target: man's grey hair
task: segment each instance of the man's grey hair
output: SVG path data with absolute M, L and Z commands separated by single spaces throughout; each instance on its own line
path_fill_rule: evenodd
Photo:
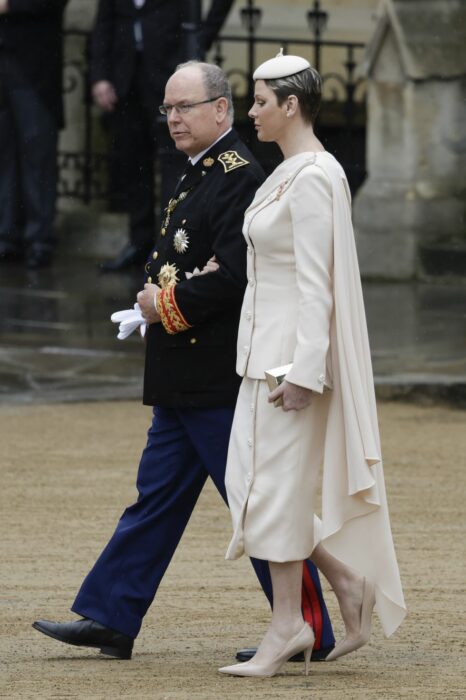
M 182 69 L 190 67 L 198 67 L 202 73 L 204 85 L 206 90 L 206 95 L 208 99 L 220 97 L 225 97 L 228 104 L 228 115 L 232 122 L 234 117 L 234 109 L 230 84 L 223 70 L 217 65 L 194 60 L 192 60 L 179 64 L 176 68 L 176 72 Z

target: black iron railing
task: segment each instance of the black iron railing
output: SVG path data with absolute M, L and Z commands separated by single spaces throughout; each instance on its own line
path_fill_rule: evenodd
M 313 39 L 284 39 L 272 36 L 259 36 L 257 31 L 260 18 L 253 1 L 249 0 L 242 13 L 246 30 L 246 35 L 225 34 L 217 41 L 209 58 L 224 68 L 232 84 L 236 116 L 236 127 L 269 172 L 279 159 L 278 151 L 257 143 L 247 115 L 248 108 L 252 102 L 253 88 L 252 76 L 259 47 L 264 44 L 270 47 L 270 56 L 282 46 L 286 53 L 297 53 L 306 57 L 315 65 L 319 66 L 323 81 L 323 104 L 318 123 L 318 133 L 325 145 L 342 163 L 346 171 L 353 191 L 361 184 L 365 174 L 365 82 L 354 76 L 365 45 L 357 42 L 326 41 L 320 38 L 324 24 L 321 16 L 317 21 L 312 13 L 321 12 L 319 3 L 314 1 L 314 9 L 308 13 L 308 20 L 318 22 L 313 28 Z M 67 30 L 65 44 L 64 89 L 68 115 L 69 131 L 62 143 L 76 143 L 76 135 L 80 133 L 80 143 L 71 149 L 60 148 L 58 160 L 59 168 L 58 197 L 74 197 L 86 203 L 98 199 L 114 202 L 114 187 L 115 179 L 112 175 L 113 154 L 106 124 L 109 120 L 93 107 L 89 86 L 89 33 L 85 31 Z M 245 67 L 229 66 L 225 56 L 227 44 L 244 47 Z M 327 64 L 338 67 L 326 72 Z M 72 44 L 72 53 L 66 49 Z

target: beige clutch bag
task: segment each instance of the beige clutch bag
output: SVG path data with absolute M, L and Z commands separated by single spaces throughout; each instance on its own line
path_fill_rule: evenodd
M 292 363 L 286 365 L 278 367 L 265 371 L 265 377 L 269 388 L 271 392 L 277 388 L 283 381 L 291 369 L 292 367 Z M 277 407 L 281 406 L 283 402 L 282 397 L 280 397 L 274 401 L 274 406 Z

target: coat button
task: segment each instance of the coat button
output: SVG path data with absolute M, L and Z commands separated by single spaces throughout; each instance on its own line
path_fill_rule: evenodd
M 248 254 L 252 255 L 252 248 L 251 246 L 247 246 L 247 250 Z
M 322 374 L 321 374 L 318 379 L 318 381 L 321 385 L 322 384 L 325 382 L 325 376 Z
M 245 316 L 247 320 L 251 320 L 252 316 L 252 313 L 249 311 L 248 310 L 245 314 Z
M 154 251 L 152 255 L 153 260 L 156 260 L 158 257 L 158 252 L 156 251 Z
M 193 344 L 197 343 L 197 339 L 193 337 L 193 338 L 190 339 L 190 343 Z
M 247 442 L 249 447 L 252 447 L 253 443 L 253 442 L 252 438 L 248 438 L 248 441 Z
M 147 279 L 147 281 L 150 285 L 152 282 L 152 278 L 150 275 Z
M 250 277 L 249 280 L 249 286 L 253 287 L 255 283 L 255 281 L 253 277 Z

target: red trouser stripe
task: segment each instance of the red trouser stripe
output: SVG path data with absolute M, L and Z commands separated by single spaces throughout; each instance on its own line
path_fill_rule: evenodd
M 320 603 L 314 583 L 305 562 L 303 564 L 302 606 L 304 619 L 313 627 L 315 638 L 314 649 L 320 649 L 322 638 L 323 623 Z

